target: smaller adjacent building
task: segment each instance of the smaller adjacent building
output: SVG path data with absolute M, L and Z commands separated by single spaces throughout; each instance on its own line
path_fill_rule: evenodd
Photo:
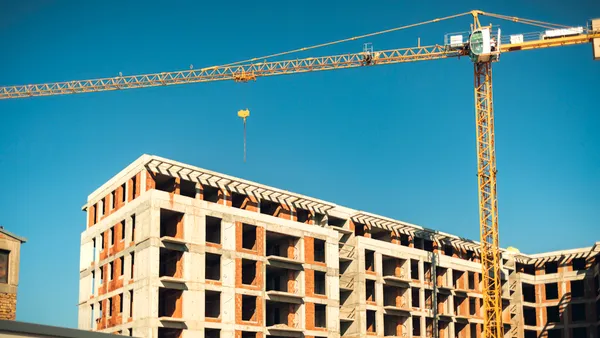
M 17 291 L 19 276 L 20 248 L 21 244 L 26 242 L 26 239 L 18 236 L 7 231 L 0 225 L 0 319 L 5 320 L 16 320 Z

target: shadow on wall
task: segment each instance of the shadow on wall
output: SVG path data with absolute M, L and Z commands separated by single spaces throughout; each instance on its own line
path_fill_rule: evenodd
M 524 338 L 562 338 L 566 336 L 565 325 L 568 325 L 569 336 L 573 338 L 596 336 L 600 338 L 600 328 L 597 324 L 600 319 L 600 299 L 596 299 L 600 293 L 600 277 L 597 273 L 600 269 L 600 253 L 594 256 L 586 254 L 572 255 L 562 257 L 557 261 L 548 260 L 537 262 L 533 270 L 527 273 L 534 274 L 536 270 L 543 270 L 545 274 L 560 273 L 559 269 L 572 266 L 572 270 L 577 272 L 578 279 L 562 282 L 536 283 L 535 287 L 529 286 L 523 286 L 523 294 L 524 300 L 529 302 L 533 301 L 539 306 L 535 308 L 524 306 L 523 313 L 525 325 L 535 325 L 538 320 L 542 320 L 540 332 L 524 329 Z M 592 330 L 596 331 L 594 336 Z

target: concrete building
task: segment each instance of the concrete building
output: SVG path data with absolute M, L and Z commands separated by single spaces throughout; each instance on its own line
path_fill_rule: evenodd
M 391 219 L 154 156 L 143 155 L 89 196 L 83 210 L 87 212 L 87 226 L 81 237 L 79 328 L 142 337 L 213 337 L 232 338 L 299 337 L 368 337 L 372 336 L 462 338 L 480 337 L 483 320 L 478 243 L 447 234 Z M 598 338 L 600 242 L 592 247 L 538 255 L 526 255 L 513 250 L 503 251 L 503 300 L 506 337 L 527 338 L 533 337 Z
M 18 236 L 7 231 L 0 225 L 0 320 L 15 320 L 17 307 L 17 292 L 19 279 L 20 247 L 22 243 L 26 242 L 26 239 Z

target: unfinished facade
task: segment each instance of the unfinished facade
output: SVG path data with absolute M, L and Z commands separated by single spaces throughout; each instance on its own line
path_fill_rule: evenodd
M 17 291 L 19 282 L 20 250 L 21 244 L 26 242 L 25 238 L 16 235 L 7 231 L 0 225 L 0 320 L 15 320 L 17 308 Z
M 462 338 L 480 337 L 483 320 L 478 243 L 356 210 L 154 156 L 144 155 L 89 196 L 84 209 L 87 213 L 87 227 L 81 237 L 79 328 L 142 337 L 203 337 L 244 338 L 289 337 L 367 337 L 372 336 Z M 519 338 L 542 337 L 598 337 L 598 278 L 600 245 L 591 248 L 530 256 L 509 250 L 503 252 L 503 292 L 505 336 Z

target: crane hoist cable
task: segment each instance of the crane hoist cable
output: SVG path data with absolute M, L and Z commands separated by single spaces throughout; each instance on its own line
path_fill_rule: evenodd
M 556 24 L 542 21 L 534 20 L 523 18 L 512 16 L 503 15 L 494 13 L 482 12 L 481 15 L 492 17 L 508 21 L 512 21 L 512 22 L 525 24 L 529 25 L 548 29 L 567 28 L 572 27 L 568 25 Z
M 346 42 L 353 41 L 375 36 L 380 35 L 429 24 L 448 20 L 464 16 L 471 15 L 476 12 L 480 15 L 497 18 L 504 20 L 548 29 L 563 28 L 567 28 L 571 26 L 546 22 L 524 18 L 474 10 L 467 12 L 457 14 L 429 20 L 417 23 L 397 27 L 356 36 L 328 42 L 291 50 L 243 60 L 217 66 L 215 67 L 225 67 L 256 62 L 270 58 L 297 53 L 330 46 Z
M 222 67 L 236 65 L 245 63 L 249 63 L 275 57 L 321 48 L 346 42 L 353 41 L 370 37 L 384 34 L 415 27 L 447 20 L 463 16 L 471 15 L 471 12 L 466 12 L 444 17 L 398 27 L 388 29 L 357 36 L 328 42 L 287 51 L 253 58 L 234 62 L 222 65 Z
M 244 162 L 246 162 L 246 123 L 247 119 L 250 115 L 250 113 L 249 109 L 244 109 L 246 110 L 239 110 L 238 113 L 238 117 L 240 117 L 243 121 L 243 133 L 244 149 L 243 147 L 244 154 L 243 159 L 244 157 Z
M 152 73 L 139 75 L 110 77 L 75 81 L 22 85 L 0 86 L 0 99 L 21 98 L 35 96 L 43 96 L 63 94 L 67 94 L 147 87 L 158 85 L 193 83 L 198 81 L 202 74 L 209 73 L 216 76 L 212 79 L 204 79 L 208 81 L 224 79 L 221 75 L 233 71 L 232 79 L 238 82 L 245 82 L 256 79 L 256 75 L 251 71 L 247 74 L 243 68 L 261 67 L 267 64 L 266 59 L 311 50 L 342 43 L 366 38 L 451 19 L 469 15 L 475 16 L 479 15 L 493 17 L 509 21 L 540 27 L 570 27 L 530 19 L 485 12 L 478 10 L 448 16 L 370 33 L 348 38 L 263 56 L 220 65 L 216 65 L 195 70 Z M 423 47 L 419 45 L 418 49 L 407 49 L 406 52 L 430 53 L 432 49 L 442 49 L 440 45 Z M 232 69 L 240 66 L 242 69 Z M 398 49 L 398 53 L 405 52 Z

